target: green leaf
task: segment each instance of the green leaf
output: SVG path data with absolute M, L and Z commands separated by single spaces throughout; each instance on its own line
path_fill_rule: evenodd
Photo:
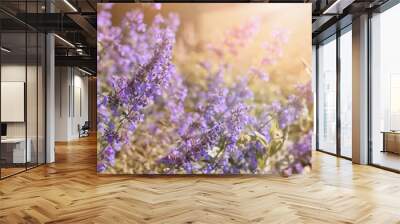
M 282 138 L 283 134 L 283 131 L 279 128 L 279 124 L 277 120 L 272 120 L 271 122 L 270 135 L 273 140 L 277 138 Z
M 283 143 L 283 141 L 281 140 L 273 140 L 271 143 L 271 145 L 268 150 L 268 155 L 272 156 L 273 155 L 275 154 L 282 149 Z
M 254 135 L 256 141 L 257 139 L 263 146 L 267 148 L 268 146 L 268 142 L 266 138 L 260 133 L 256 131 L 254 131 Z
M 265 158 L 262 158 L 265 156 L 259 157 L 257 155 L 257 159 L 258 167 L 262 170 L 265 168 L 266 162 Z

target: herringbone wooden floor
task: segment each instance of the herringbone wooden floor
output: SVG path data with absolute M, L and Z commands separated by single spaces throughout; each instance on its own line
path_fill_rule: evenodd
M 375 224 L 400 223 L 400 175 L 366 166 L 353 165 L 348 161 L 320 153 L 314 153 L 314 169 L 309 175 L 286 178 L 268 176 L 220 177 L 171 177 L 97 176 L 95 169 L 96 157 L 96 140 L 92 137 L 80 141 L 57 145 L 57 163 L 43 166 L 19 175 L 0 181 L 0 223 L 175 223 L 319 223 L 368 223 Z

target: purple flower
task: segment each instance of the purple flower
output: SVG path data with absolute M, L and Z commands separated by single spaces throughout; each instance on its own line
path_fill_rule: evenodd
M 298 173 L 302 173 L 302 172 L 304 168 L 303 166 L 300 162 L 296 162 L 298 163 L 295 163 L 293 167 L 294 167 L 294 170 Z
M 272 111 L 276 112 L 274 113 L 278 113 L 282 110 L 282 106 L 280 102 L 276 100 L 272 102 L 271 107 Z
M 271 36 L 272 34 L 272 37 L 278 40 L 283 43 L 287 43 L 289 39 L 289 31 L 285 29 L 275 29 L 277 30 L 273 30 Z
M 185 140 L 175 148 L 171 149 L 168 155 L 159 160 L 159 163 L 172 169 L 178 169 L 184 165 L 186 171 L 194 172 L 193 167 L 202 164 L 200 169 L 195 169 L 201 172 L 208 172 L 239 173 L 245 162 L 245 157 L 237 145 L 240 135 L 251 122 L 251 117 L 249 114 L 251 107 L 244 102 L 253 98 L 252 92 L 247 88 L 247 79 L 242 79 L 233 86 L 227 89 L 223 76 L 224 70 L 221 68 L 217 73 L 211 73 L 207 81 L 207 89 L 195 95 L 193 100 L 199 102 L 195 108 L 199 111 L 196 113 L 187 113 L 181 121 L 178 131 L 179 135 Z M 172 154 L 176 153 L 179 150 L 180 159 L 171 160 Z M 235 163 L 229 163 L 231 159 Z M 191 163 L 193 166 L 190 166 L 186 163 Z M 213 150 L 215 153 L 208 153 Z M 181 161 L 185 161 L 185 166 Z
M 183 164 L 183 168 L 184 168 L 186 173 L 189 174 L 193 173 L 192 172 L 192 168 L 193 170 L 192 164 L 188 162 L 187 162 Z
M 268 81 L 270 80 L 269 74 L 267 72 L 263 71 L 260 69 L 253 67 L 251 67 L 249 71 L 254 74 L 260 79 L 267 82 Z
M 105 171 L 106 169 L 106 165 L 102 163 L 98 163 L 97 168 L 97 172 L 101 172 L 100 173 Z
M 98 121 L 100 128 L 99 143 L 102 148 L 98 155 L 99 163 L 105 166 L 114 166 L 116 152 L 121 150 L 122 143 L 129 144 L 129 135 L 134 133 L 139 123 L 143 122 L 145 109 L 154 102 L 155 98 L 161 94 L 164 87 L 168 85 L 170 79 L 176 72 L 172 62 L 172 47 L 175 42 L 175 33 L 179 24 L 179 17 L 171 16 L 166 20 L 158 18 L 149 28 L 144 22 L 142 12 L 137 10 L 128 12 L 122 21 L 121 26 L 126 32 L 119 27 L 113 27 L 111 23 L 111 15 L 107 10 L 112 7 L 107 6 L 98 11 L 98 41 L 100 46 L 98 50 L 99 70 L 99 87 L 103 90 L 98 92 Z M 185 90 L 176 91 L 177 98 L 184 98 Z
M 162 6 L 162 4 L 160 3 L 152 3 L 151 5 L 153 9 L 158 10 L 160 10 Z
M 114 3 L 100 3 L 99 6 L 104 10 L 109 10 L 113 7 Z
M 279 125 L 281 129 L 285 129 L 286 127 L 290 125 L 294 122 L 295 122 L 298 116 L 298 111 L 293 107 L 289 107 L 284 109 L 280 112 L 279 121 Z
M 213 174 L 264 173 L 268 164 L 283 164 L 272 168 L 271 172 L 284 174 L 301 173 L 304 167 L 309 165 L 311 135 L 302 124 L 312 107 L 312 96 L 311 85 L 307 84 L 299 85 L 271 101 L 270 97 L 256 92 L 252 81 L 269 81 L 268 69 L 264 66 L 276 61 L 283 53 L 282 43 L 286 41 L 284 33 L 280 31 L 272 34 L 275 39 L 263 46 L 267 53 L 262 57 L 265 62 L 258 67 L 246 68 L 244 75 L 234 74 L 225 56 L 231 57 L 241 53 L 241 49 L 250 44 L 260 29 L 259 19 L 250 20 L 227 31 L 222 43 L 206 44 L 194 50 L 210 50 L 218 56 L 217 60 L 203 58 L 194 63 L 202 68 L 192 74 L 181 67 L 175 67 L 174 62 L 181 59 L 172 58 L 180 21 L 176 13 L 165 14 L 155 10 L 153 19 L 145 17 L 142 10 L 134 10 L 127 13 L 118 26 L 113 26 L 110 11 L 111 6 L 103 6 L 98 13 L 98 95 L 97 99 L 98 113 L 98 172 L 116 171 L 120 168 L 119 163 L 136 171 L 146 173 L 198 173 Z M 279 147 L 286 147 L 293 159 L 274 163 L 268 161 Z M 148 6 L 160 11 L 162 4 L 156 3 Z M 302 130 L 307 136 L 292 134 L 293 130 Z M 285 137 L 272 139 L 271 134 L 282 133 Z
M 289 169 L 293 172 L 298 173 L 302 173 L 305 166 L 309 166 L 310 165 L 312 144 L 312 131 L 311 131 L 306 134 L 306 135 L 302 136 L 296 141 L 292 144 L 289 145 L 288 149 L 293 158 L 287 169 Z
M 287 168 L 283 170 L 283 175 L 286 176 L 291 176 L 293 171 L 293 169 L 291 168 Z

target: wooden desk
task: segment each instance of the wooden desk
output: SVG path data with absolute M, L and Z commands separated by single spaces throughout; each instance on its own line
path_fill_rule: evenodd
M 27 142 L 26 153 L 25 151 L 25 138 L 8 138 L 4 139 L 1 139 L 1 145 L 2 154 L 1 152 L 2 158 L 0 159 L 3 159 L 8 163 L 20 164 L 21 163 L 31 162 L 31 145 L 32 143 L 30 138 L 27 138 Z
M 380 133 L 383 133 L 383 152 L 390 152 L 398 154 L 400 154 L 400 131 L 393 132 L 391 131 L 385 131 Z

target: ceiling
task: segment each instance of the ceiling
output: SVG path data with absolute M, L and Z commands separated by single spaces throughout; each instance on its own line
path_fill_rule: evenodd
M 111 2 L 107 0 L 47 0 L 47 5 L 45 0 L 25 1 L 27 0 L 0 0 L 0 18 L 2 31 L 5 32 L 17 33 L 28 28 L 42 32 L 55 32 L 58 36 L 55 41 L 56 47 L 56 65 L 74 65 L 95 73 L 96 69 L 96 2 Z M 351 23 L 352 17 L 366 10 L 375 8 L 389 0 L 278 0 L 237 0 L 234 2 L 258 2 L 281 3 L 312 3 L 313 42 L 316 43 L 337 30 L 336 29 Z M 11 34 L 6 37 L 16 41 L 15 45 L 18 45 L 19 38 L 13 38 Z M 112 2 L 139 2 L 131 0 L 113 0 Z M 167 0 L 163 2 L 188 2 L 187 0 Z M 220 2 L 232 2 L 232 0 L 217 0 Z M 204 0 L 192 0 L 191 2 L 204 2 Z
M 313 16 L 312 20 L 313 32 L 313 43 L 315 44 L 320 42 L 335 33 L 339 30 L 351 24 L 353 17 L 357 16 L 368 11 L 371 11 L 385 3 L 389 0 L 312 0 L 313 6 Z
M 37 47 L 26 43 L 25 45 L 25 35 L 20 33 L 28 32 L 27 38 L 29 43 L 30 37 L 29 32 L 53 32 L 57 35 L 55 39 L 55 45 L 56 65 L 62 65 L 77 66 L 93 74 L 96 74 L 96 0 L 36 0 L 32 1 L 20 0 L 0 0 L 0 22 L 2 33 L 3 45 L 13 50 L 8 54 L 9 58 L 26 58 L 21 56 L 28 55 L 28 58 L 32 58 Z M 27 52 L 25 52 L 25 46 L 27 46 Z

